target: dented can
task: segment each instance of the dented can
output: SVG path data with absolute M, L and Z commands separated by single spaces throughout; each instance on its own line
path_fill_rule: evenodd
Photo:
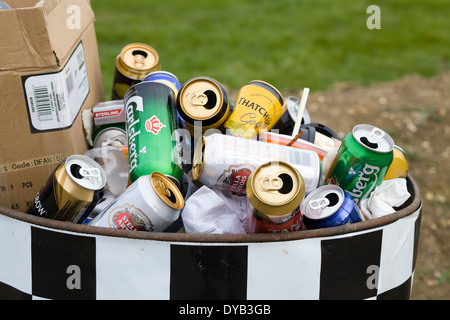
M 300 210 L 300 206 L 305 194 L 305 187 L 303 179 L 299 172 L 289 164 L 284 162 L 273 161 L 264 164 L 257 168 L 249 177 L 246 189 L 247 196 L 249 204 L 248 209 L 248 227 L 249 233 L 273 233 L 297 231 L 302 230 L 302 216 Z
M 133 43 L 125 46 L 117 57 L 116 59 L 115 68 L 112 91 L 111 100 L 118 100 L 123 99 L 127 90 L 132 86 L 142 81 L 147 75 L 153 71 L 160 70 L 161 67 L 157 51 L 152 47 L 148 45 L 140 43 Z
M 332 227 L 352 223 L 360 222 L 365 220 L 364 216 L 361 213 L 349 193 L 343 190 L 339 186 L 331 185 L 325 185 L 319 187 L 307 196 L 303 201 L 301 205 L 301 212 L 303 216 L 303 224 L 308 229 L 314 229 Z
M 260 129 L 270 130 L 278 121 L 286 109 L 282 95 L 274 86 L 266 82 L 258 80 L 253 80 L 239 90 L 235 106 L 233 112 L 227 120 L 224 125 L 233 135 L 249 139 L 255 139 L 258 135 Z
M 200 127 L 202 133 L 209 129 L 221 127 L 229 115 L 229 105 L 227 92 L 221 84 L 214 79 L 207 77 L 198 77 L 190 80 L 183 84 L 177 97 L 177 110 L 182 121 L 183 127 L 189 131 L 191 135 L 194 135 L 195 127 Z
M 83 155 L 72 155 L 58 165 L 49 177 L 46 183 L 37 194 L 33 202 L 26 211 L 26 213 L 51 219 L 76 223 L 82 223 L 95 205 L 101 198 L 106 182 L 106 174 L 102 167 L 95 161 L 88 157 Z
M 173 136 L 174 132 L 178 129 L 177 116 L 175 108 L 175 96 L 173 90 L 164 84 L 156 82 L 142 82 L 135 85 L 128 90 L 125 96 L 126 126 L 128 150 L 129 175 L 131 184 L 141 176 L 150 174 L 155 171 L 167 175 L 180 187 L 183 173 L 180 166 L 177 141 Z
M 322 170 L 322 164 L 316 152 L 308 150 L 293 148 L 286 146 L 215 133 L 213 134 L 204 136 L 196 144 L 193 157 L 192 174 L 194 179 L 208 186 L 237 193 L 241 193 L 245 192 L 247 180 L 252 172 L 258 167 L 264 163 L 270 161 L 281 161 L 286 162 L 298 170 L 302 176 L 304 181 L 306 193 L 308 193 L 315 189 L 321 182 Z
M 393 153 L 394 143 L 391 137 L 384 131 L 371 125 L 363 124 L 359 124 L 354 127 L 351 132 L 347 134 L 339 148 L 330 169 L 326 179 L 326 184 L 332 184 L 340 186 L 342 189 L 348 191 L 357 205 L 362 200 L 369 197 L 374 188 L 381 184 L 386 174 L 393 159 Z
M 108 207 L 89 223 L 89 225 L 119 229 L 140 231 L 161 232 L 165 230 L 179 218 L 180 211 L 184 206 L 184 199 L 178 187 L 165 175 L 158 172 L 154 172 L 149 175 L 142 176 L 127 188 L 124 193 L 111 203 Z

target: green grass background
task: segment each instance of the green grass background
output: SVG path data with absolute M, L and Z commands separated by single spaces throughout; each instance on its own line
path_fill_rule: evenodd
M 365 85 L 375 82 L 393 80 L 407 74 L 434 75 L 450 69 L 450 4 L 448 0 L 409 1 L 405 0 L 374 1 L 354 0 L 327 1 L 323 0 L 224 0 L 219 1 L 203 0 L 171 0 L 167 1 L 147 0 L 91 0 L 96 17 L 96 28 L 106 99 L 110 97 L 115 58 L 124 45 L 135 42 L 142 42 L 152 46 L 159 52 L 162 69 L 174 73 L 182 83 L 196 76 L 211 76 L 230 89 L 238 89 L 252 79 L 266 80 L 282 91 L 308 87 L 314 91 L 327 89 L 337 82 L 352 82 Z M 365 12 L 370 4 L 378 5 L 381 10 L 381 29 L 370 30 L 365 26 L 370 14 Z

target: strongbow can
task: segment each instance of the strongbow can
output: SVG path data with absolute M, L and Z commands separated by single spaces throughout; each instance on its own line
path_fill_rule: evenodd
M 315 189 L 321 182 L 322 168 L 321 162 L 317 154 L 313 151 L 294 148 L 286 146 L 215 133 L 210 135 L 203 136 L 197 143 L 195 147 L 192 172 L 193 178 L 208 186 L 237 193 L 241 193 L 245 191 L 247 180 L 251 173 L 259 166 L 268 161 L 281 161 L 286 162 L 297 169 L 303 177 L 306 193 L 308 193 Z
M 384 131 L 376 127 L 365 124 L 361 124 L 355 126 L 351 132 L 347 134 L 339 148 L 330 170 L 326 179 L 326 183 L 338 185 L 343 189 L 349 192 L 357 204 L 362 200 L 368 197 L 375 187 L 380 185 L 393 159 L 393 153 L 394 143 L 391 137 Z
M 365 220 L 349 193 L 343 190 L 339 186 L 331 185 L 325 185 L 319 187 L 307 196 L 303 201 L 301 205 L 301 212 L 303 216 L 303 224 L 308 229 L 314 229 L 332 227 L 352 223 L 360 222 Z
M 65 162 L 60 163 L 49 177 L 46 183 L 37 194 L 33 202 L 25 212 L 34 215 L 44 217 L 56 220 L 78 223 L 82 223 L 85 218 L 96 203 L 101 197 L 104 188 L 106 184 L 106 175 L 103 169 L 98 163 L 86 156 L 80 155 L 72 155 L 67 158 Z
M 207 77 L 197 77 L 190 80 L 183 84 L 177 97 L 177 109 L 184 127 L 193 135 L 196 126 L 202 129 L 198 133 L 203 133 L 208 129 L 221 127 L 229 115 L 229 111 L 228 96 L 226 91 L 220 83 L 214 79 Z
M 167 71 L 163 71 L 159 70 L 161 71 L 155 71 L 148 74 L 142 81 L 158 82 L 162 83 L 170 87 L 176 95 L 180 89 L 181 85 L 177 77 L 173 74 Z
M 249 139 L 254 139 L 258 134 L 260 129 L 270 130 L 278 121 L 285 110 L 284 101 L 281 93 L 273 86 L 265 81 L 253 80 L 239 90 L 237 98 L 233 112 L 223 126 L 233 133 L 233 135 Z
M 111 100 L 118 100 L 123 99 L 127 90 L 133 85 L 142 81 L 148 74 L 161 68 L 157 51 L 152 47 L 148 45 L 140 43 L 133 43 L 124 47 L 116 59 L 114 76 Z
M 302 222 L 300 210 L 300 204 L 305 194 L 305 186 L 301 175 L 295 168 L 284 162 L 273 161 L 264 164 L 259 167 L 250 175 L 246 189 L 249 204 L 248 209 L 249 214 L 248 219 L 248 223 L 249 233 L 271 233 L 297 231 L 302 229 Z
M 174 132 L 178 129 L 177 117 L 175 107 L 175 96 L 173 91 L 169 87 L 164 84 L 156 82 L 142 82 L 135 85 L 128 90 L 125 96 L 126 122 L 126 127 L 128 142 L 128 155 L 130 179 L 131 183 L 137 180 L 140 176 L 147 175 L 153 172 L 159 172 L 168 175 L 180 186 L 182 179 L 182 171 L 179 166 L 177 141 L 172 136 Z
M 181 210 L 184 206 L 184 199 L 178 187 L 165 175 L 154 171 L 151 175 L 142 176 L 126 189 L 124 193 L 117 198 L 114 202 L 88 224 L 95 226 L 129 230 L 162 232 L 178 219 Z

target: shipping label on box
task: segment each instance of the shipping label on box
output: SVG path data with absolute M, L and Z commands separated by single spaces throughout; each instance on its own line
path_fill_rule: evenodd
M 70 127 L 77 116 L 83 104 L 89 93 L 89 83 L 83 46 L 81 41 L 72 54 L 64 68 L 58 72 L 28 76 L 22 76 L 25 97 L 30 123 L 31 132 L 35 133 L 41 131 L 58 130 Z

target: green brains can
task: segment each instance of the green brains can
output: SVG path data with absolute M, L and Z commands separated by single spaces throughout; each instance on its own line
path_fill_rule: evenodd
M 174 92 L 170 87 L 162 83 L 154 82 L 141 82 L 131 87 L 125 94 L 124 101 L 126 112 L 126 126 L 128 145 L 128 153 L 129 175 L 131 183 L 135 181 L 141 176 L 150 174 L 153 172 L 159 172 L 169 177 L 179 188 L 181 184 L 183 173 L 180 167 L 178 152 L 179 150 L 176 134 L 178 127 Z
M 360 124 L 355 126 L 352 130 L 344 139 L 337 153 L 326 179 L 326 184 L 331 184 L 338 185 L 343 189 L 349 192 L 356 204 L 362 200 L 369 197 L 371 193 L 383 180 L 393 160 L 393 153 L 394 143 L 391 137 L 384 131 L 376 127 L 365 124 Z

